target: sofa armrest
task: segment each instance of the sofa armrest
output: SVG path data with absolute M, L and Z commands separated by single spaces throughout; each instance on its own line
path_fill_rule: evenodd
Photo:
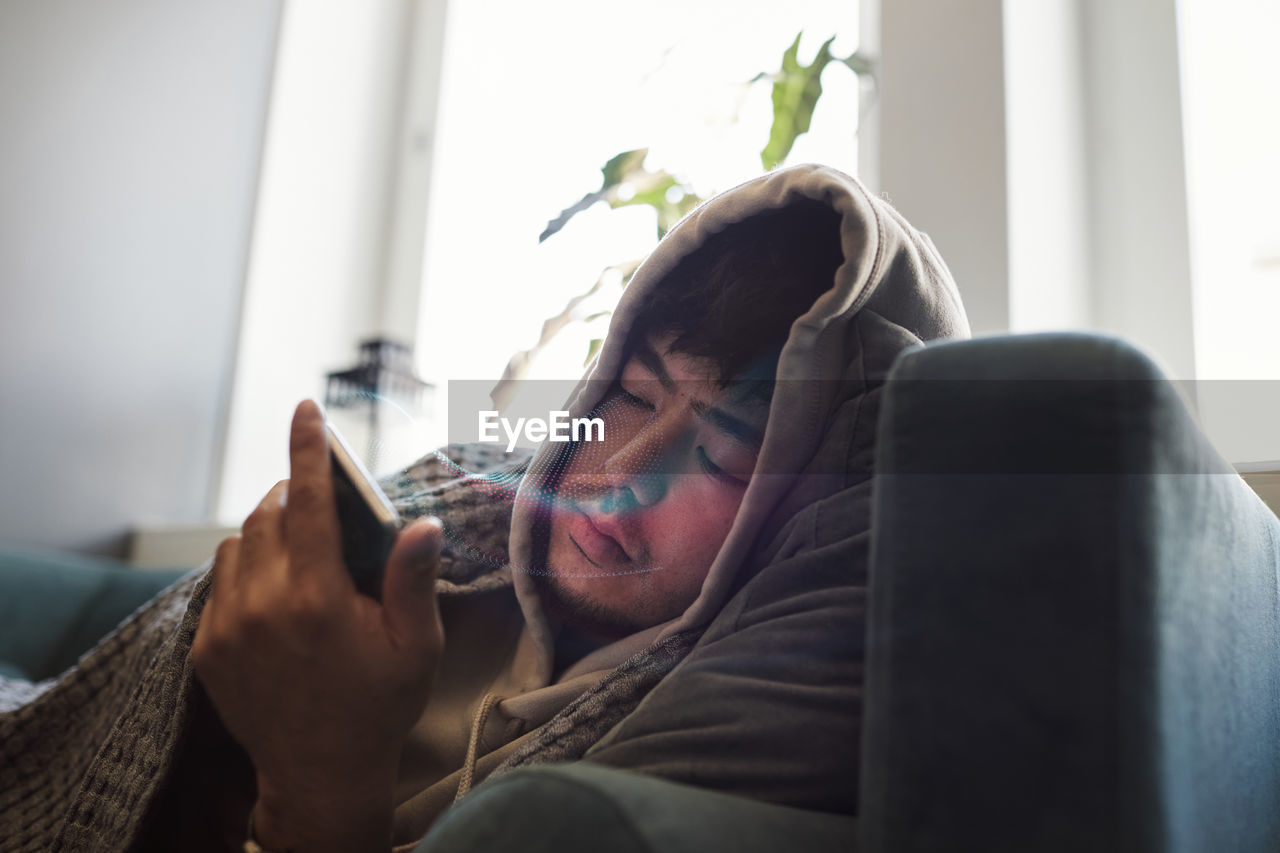
M 1099 334 L 1060 333 L 984 338 L 919 347 L 898 357 L 885 389 L 877 450 L 861 809 L 864 847 L 874 851 L 990 850 L 1260 851 L 1280 849 L 1280 522 L 1210 446 L 1170 384 L 1150 360 L 1124 342 Z
M 518 770 L 488 781 L 446 812 L 414 851 L 420 853 L 472 853 L 478 851 L 533 853 L 745 853 L 855 853 L 857 822 L 855 817 L 814 812 L 747 799 L 583 762 Z

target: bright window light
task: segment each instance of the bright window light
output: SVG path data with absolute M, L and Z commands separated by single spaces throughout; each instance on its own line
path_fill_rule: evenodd
M 1202 416 L 1219 449 L 1233 462 L 1280 460 L 1280 393 L 1280 218 L 1280 100 L 1280 63 L 1276 63 L 1275 44 L 1280 35 L 1280 5 L 1241 0 L 1181 0 L 1179 7 L 1180 42 L 1193 284 L 1196 366 Z
M 575 0 L 542 4 L 499 0 L 450 4 L 424 271 L 423 315 L 418 350 L 424 376 L 440 384 L 449 379 L 498 379 L 512 354 L 535 344 L 544 320 L 560 311 L 572 297 L 587 290 L 608 266 L 644 256 L 656 243 L 654 211 L 642 206 L 612 210 L 599 203 L 540 246 L 538 238 L 550 219 L 601 185 L 600 168 L 612 155 L 648 146 L 647 168 L 670 170 L 704 197 L 762 173 L 760 151 L 767 142 L 772 115 L 769 81 L 750 82 L 757 74 L 778 70 L 784 51 L 803 30 L 798 59 L 807 64 L 829 36 L 834 57 L 845 58 L 857 48 L 858 7 L 852 2 L 652 2 L 640 8 Z M 786 163 L 820 161 L 851 173 L 856 169 L 859 84 L 847 66 L 832 62 L 822 77 L 824 88 L 809 133 L 799 138 Z M 576 377 L 581 374 L 589 340 L 603 336 L 604 319 L 566 329 L 536 363 L 530 377 Z

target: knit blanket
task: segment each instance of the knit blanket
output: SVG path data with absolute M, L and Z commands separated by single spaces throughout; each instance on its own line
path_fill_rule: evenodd
M 209 563 L 194 571 L 142 607 L 58 678 L 36 683 L 0 678 L 0 851 L 125 851 L 138 839 L 148 813 L 171 774 L 183 743 L 194 736 L 192 706 L 197 689 L 189 651 L 210 586 Z M 449 536 L 441 560 L 439 594 L 465 595 L 512 584 L 510 570 L 504 561 L 514 493 L 528 457 L 506 454 L 492 445 L 454 445 L 426 457 L 383 483 L 389 495 L 407 518 L 438 514 L 450 530 L 465 530 L 467 537 Z M 698 636 L 680 634 L 633 657 L 547 723 L 490 775 L 498 775 L 520 766 L 577 759 L 636 707 L 645 694 L 689 652 Z

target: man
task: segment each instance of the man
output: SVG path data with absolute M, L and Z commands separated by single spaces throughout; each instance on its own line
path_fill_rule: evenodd
M 169 635 L 137 694 L 177 709 L 164 723 L 136 708 L 83 711 L 92 718 L 121 714 L 95 762 L 53 833 L 71 850 L 89 840 L 160 847 L 227 820 L 226 838 L 252 804 L 253 834 L 265 850 L 409 850 L 447 807 L 482 779 L 531 763 L 582 759 L 790 805 L 855 812 L 857 701 L 872 437 L 877 391 L 894 355 L 922 339 L 968 334 L 955 289 L 928 242 L 848 177 L 817 167 L 797 167 L 751 182 L 706 204 L 671 232 L 630 283 L 596 363 L 569 405 L 573 415 L 598 414 L 606 421 L 603 445 L 543 446 L 527 466 L 449 479 L 448 465 L 430 458 L 387 485 L 407 515 L 437 515 L 406 528 L 389 560 L 381 604 L 355 593 L 342 567 L 319 410 L 301 404 L 291 430 L 291 481 L 273 489 L 215 560 L 211 581 L 197 587 L 178 626 L 145 612 L 133 623 L 162 622 Z M 151 780 L 125 782 L 130 804 L 98 778 L 127 776 L 136 744 L 114 733 L 149 726 Z M 193 686 L 184 643 L 219 720 L 244 750 L 237 770 L 234 743 L 212 756 L 220 729 Z M 465 451 L 454 448 L 449 464 L 468 463 Z

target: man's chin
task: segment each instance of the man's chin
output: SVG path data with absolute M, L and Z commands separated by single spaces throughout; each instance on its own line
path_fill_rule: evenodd
M 608 640 L 621 639 L 651 626 L 641 615 L 623 612 L 619 608 L 611 607 L 581 591 L 566 586 L 563 578 L 557 577 L 553 569 L 546 574 L 532 575 L 543 606 L 549 615 L 578 630 Z M 608 582 L 608 578 L 590 578 L 587 582 Z

